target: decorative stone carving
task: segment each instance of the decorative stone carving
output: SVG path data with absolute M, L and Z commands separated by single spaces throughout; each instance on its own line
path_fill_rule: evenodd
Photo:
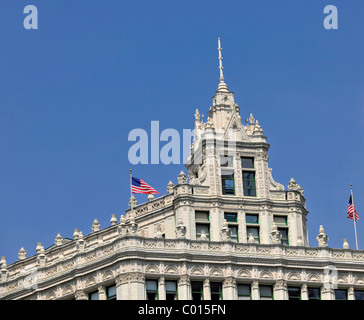
M 208 238 L 205 230 L 201 230 L 201 233 L 200 240 L 208 240 Z
M 173 193 L 173 191 L 174 185 L 172 181 L 170 180 L 168 184 L 167 185 L 167 193 Z
M 100 224 L 96 218 L 93 222 L 92 227 L 92 232 L 96 232 L 100 230 Z
M 110 222 L 111 226 L 113 226 L 117 224 L 117 221 L 116 214 L 112 214 L 112 216 Z
M 131 195 L 131 196 L 129 200 L 129 207 L 132 208 L 136 207 L 137 203 L 137 201 L 134 195 Z
M 76 243 L 77 249 L 77 250 L 82 252 L 83 251 L 85 250 L 85 243 L 83 235 L 81 231 L 79 231 L 78 236 L 77 245 Z
M 327 243 L 329 239 L 327 235 L 325 233 L 323 226 L 321 225 L 319 230 L 319 234 L 316 238 L 318 242 L 318 246 L 321 247 L 327 247 L 328 245 Z
M 349 244 L 347 239 L 344 239 L 343 242 L 343 249 L 350 249 Z
M 292 177 L 288 185 L 288 188 L 289 190 L 298 191 L 303 195 L 303 190 L 297 183 L 294 179 L 293 177 Z
M 220 233 L 221 239 L 223 241 L 230 241 L 231 239 L 231 230 L 228 226 L 228 224 L 226 220 L 227 219 L 224 219 L 223 226 Z
M 186 228 L 184 224 L 183 225 L 183 220 L 181 219 L 179 219 L 176 229 L 175 234 L 176 232 L 176 237 L 180 239 L 185 238 L 186 232 Z
M 248 243 L 253 244 L 255 243 L 254 235 L 251 233 L 249 233 Z
M 77 240 L 79 236 L 79 232 L 78 228 L 75 228 L 74 231 L 73 236 L 74 240 Z
M 58 246 L 63 244 L 63 238 L 60 234 L 59 232 L 55 238 L 55 245 Z
M 19 260 L 23 260 L 26 259 L 26 252 L 24 248 L 25 247 L 21 247 L 21 248 L 18 253 L 18 258 Z
M 178 184 L 183 184 L 187 183 L 187 178 L 186 174 L 182 171 L 181 171 L 178 177 Z
M 280 231 L 278 229 L 277 225 L 274 223 L 273 222 L 271 234 L 271 239 L 273 244 L 281 244 L 282 235 Z
M 135 220 L 134 216 L 132 216 L 129 221 L 128 230 L 129 234 L 136 234 L 138 229 L 138 225 L 135 221 Z

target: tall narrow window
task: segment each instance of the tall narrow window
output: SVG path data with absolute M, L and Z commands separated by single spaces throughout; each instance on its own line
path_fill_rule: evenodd
M 231 232 L 231 240 L 237 242 L 239 241 L 238 226 L 237 213 L 224 213 L 224 217 L 225 219 L 228 223 L 228 227 L 230 228 Z
M 289 245 L 288 236 L 288 228 L 278 228 L 278 231 L 280 231 L 282 236 L 281 241 L 281 243 L 285 245 Z
M 203 283 L 201 282 L 191 282 L 192 296 L 192 300 L 204 300 L 203 295 Z
M 220 283 L 216 283 L 212 282 L 210 283 L 211 295 L 211 300 L 223 300 L 222 291 L 222 284 Z
M 222 187 L 222 194 L 225 195 L 235 195 L 235 190 L 234 173 L 235 172 L 231 171 L 223 170 L 225 171 L 221 171 Z
M 273 300 L 273 287 L 269 285 L 261 285 L 259 286 L 260 296 L 260 300 Z
M 177 285 L 176 281 L 167 281 L 165 282 L 166 294 L 166 300 L 176 300 L 178 299 L 177 292 Z
M 237 287 L 238 296 L 238 300 L 251 300 L 251 286 L 248 284 L 238 284 Z
M 110 286 L 106 288 L 106 290 L 107 300 L 116 300 L 116 286 L 114 285 L 112 286 Z
M 242 157 L 241 160 L 241 165 L 243 170 L 242 172 L 243 186 L 244 196 L 250 196 L 255 197 L 256 195 L 255 171 L 254 168 L 254 158 L 248 157 Z
M 244 172 L 243 170 L 243 186 L 244 196 L 248 196 L 255 197 L 256 195 L 255 176 L 255 172 Z
M 146 280 L 146 292 L 147 300 L 158 300 L 158 281 L 156 280 Z
M 198 241 L 201 237 L 201 234 L 204 233 L 206 234 L 208 240 L 209 238 L 210 240 L 210 230 L 209 215 L 209 211 L 200 211 L 196 210 L 195 212 L 196 228 L 196 238 Z

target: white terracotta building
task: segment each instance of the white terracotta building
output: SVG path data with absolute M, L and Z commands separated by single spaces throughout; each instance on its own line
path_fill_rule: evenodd
M 1 257 L 0 299 L 46 300 L 51 299 L 135 299 L 183 300 L 288 299 L 321 299 L 325 300 L 342 299 L 364 299 L 364 251 L 350 249 L 345 239 L 342 250 L 328 247 L 328 238 L 321 225 L 315 246 L 308 246 L 307 212 L 303 191 L 292 177 L 287 189 L 281 184 L 274 181 L 268 162 L 269 145 L 261 127 L 252 115 L 242 124 L 239 107 L 235 102 L 233 93 L 229 91 L 223 76 L 221 49 L 219 41 L 220 81 L 205 123 L 197 109 L 195 115 L 195 135 L 186 169 L 188 173 L 181 172 L 175 184 L 171 181 L 167 186 L 167 194 L 155 199 L 151 196 L 146 203 L 138 204 L 133 196 L 129 202 L 129 209 L 119 219 L 113 214 L 109 226 L 100 230 L 100 224 L 95 220 L 90 234 L 84 235 L 76 228 L 72 239 L 64 239 L 58 234 L 54 245 L 45 250 L 40 242 L 36 248 L 37 255 L 27 257 L 23 247 L 19 252 L 19 260 L 7 266 L 5 257 Z

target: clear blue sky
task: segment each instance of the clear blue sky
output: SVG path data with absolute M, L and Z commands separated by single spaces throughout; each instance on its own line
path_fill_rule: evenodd
M 102 228 L 108 226 L 113 212 L 119 218 L 127 207 L 130 194 L 129 168 L 164 195 L 170 178 L 175 183 L 183 165 L 130 165 L 128 161 L 128 133 L 136 127 L 149 131 L 151 120 L 159 120 L 161 130 L 168 128 L 193 128 L 195 108 L 206 116 L 218 83 L 217 36 L 222 38 L 225 80 L 240 106 L 243 120 L 252 113 L 258 119 L 271 146 L 269 163 L 275 180 L 286 187 L 293 176 L 304 190 L 307 201 L 310 246 L 317 246 L 318 225 L 323 224 L 331 247 L 341 248 L 343 239 L 348 238 L 351 248 L 355 248 L 353 223 L 346 216 L 351 182 L 354 187 L 354 195 L 361 220 L 357 223 L 359 246 L 364 250 L 364 41 L 364 1 L 308 0 L 191 1 L 41 0 L 2 1 L 0 28 L 0 255 L 6 257 L 8 263 L 16 262 L 19 248 L 23 245 L 29 256 L 33 255 L 38 241 L 46 247 L 53 245 L 56 234 L 71 238 L 75 227 L 88 234 L 94 219 L 98 218 Z M 39 12 L 39 30 L 27 30 L 23 28 L 24 8 L 28 4 L 36 5 Z M 325 5 L 337 5 L 339 12 L 339 29 L 327 31 L 323 26 Z M 138 195 L 139 204 L 147 197 Z

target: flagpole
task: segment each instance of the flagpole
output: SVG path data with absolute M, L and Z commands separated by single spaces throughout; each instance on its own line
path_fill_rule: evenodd
M 358 250 L 358 242 L 357 238 L 356 223 L 356 213 L 354 200 L 353 195 L 352 184 L 350 184 L 351 192 L 352 203 L 353 209 L 353 218 L 354 224 L 355 236 L 356 246 L 356 250 Z
M 133 198 L 132 187 L 132 169 L 130 169 L 130 192 L 131 196 L 130 203 L 131 215 L 133 215 L 133 201 L 132 196 Z

